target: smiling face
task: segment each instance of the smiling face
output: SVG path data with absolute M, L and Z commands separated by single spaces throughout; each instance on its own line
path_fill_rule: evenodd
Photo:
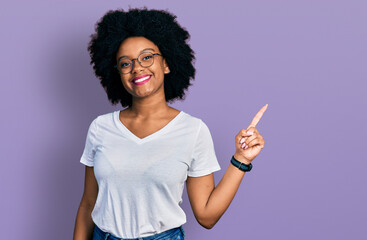
M 121 80 L 123 85 L 127 92 L 128 92 L 135 98 L 141 98 L 153 95 L 160 94 L 164 94 L 164 74 L 169 73 L 169 69 L 167 64 L 165 60 L 162 56 L 158 55 L 153 55 L 154 63 L 150 66 L 145 68 L 140 65 L 137 60 L 134 61 L 133 68 L 131 72 L 126 74 L 120 74 Z M 157 46 L 151 41 L 144 37 L 129 37 L 122 42 L 116 54 L 116 61 L 119 61 L 122 57 L 126 57 L 130 59 L 134 59 L 138 57 L 141 53 L 156 53 L 161 54 Z

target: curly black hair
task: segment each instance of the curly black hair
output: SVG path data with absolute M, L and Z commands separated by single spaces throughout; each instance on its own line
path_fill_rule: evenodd
M 184 99 L 186 90 L 192 85 L 190 79 L 194 80 L 196 70 L 193 65 L 195 59 L 194 52 L 185 41 L 190 39 L 190 35 L 187 30 L 179 25 L 175 19 L 176 16 L 164 10 L 149 10 L 145 7 L 141 8 L 135 8 L 125 12 L 123 9 L 111 10 L 106 13 L 95 25 L 95 33 L 89 36 L 92 38 L 88 45 L 88 49 L 95 74 L 99 79 L 108 96 L 109 101 L 114 105 L 120 102 L 123 107 L 132 106 L 132 95 L 127 92 L 123 86 L 118 71 L 114 66 L 116 63 L 116 54 L 122 42 L 127 38 L 135 36 L 142 36 L 153 42 L 159 49 L 166 61 L 170 69 L 170 73 L 164 76 L 164 89 L 166 102 L 171 102 L 177 99 Z

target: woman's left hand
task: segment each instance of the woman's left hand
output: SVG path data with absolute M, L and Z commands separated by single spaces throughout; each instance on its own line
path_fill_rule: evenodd
M 260 109 L 253 119 L 251 123 L 247 129 L 243 129 L 237 134 L 235 138 L 236 152 L 234 155 L 235 159 L 248 165 L 258 155 L 265 144 L 265 141 L 256 128 L 257 123 L 259 122 L 263 114 L 267 108 L 268 104 Z

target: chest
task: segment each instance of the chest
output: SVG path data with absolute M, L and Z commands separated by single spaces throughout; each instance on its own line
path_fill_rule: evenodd
M 122 124 L 118 123 L 118 115 L 116 115 L 117 122 L 110 125 L 104 125 L 99 128 L 99 140 L 96 144 L 96 150 L 94 158 L 94 167 L 96 179 L 100 183 L 111 180 L 118 182 L 132 183 L 139 182 L 143 185 L 148 182 L 163 183 L 174 186 L 177 182 L 183 182 L 187 176 L 187 172 L 192 161 L 192 156 L 194 144 L 197 134 L 197 127 L 191 123 L 182 119 L 177 120 L 167 127 L 167 125 L 171 119 L 166 120 L 142 122 L 132 121 L 134 122 L 123 121 L 127 119 L 122 118 Z M 137 139 L 136 137 L 145 138 L 143 139 Z M 158 131 L 163 127 L 163 131 Z M 145 137 L 152 134 L 149 138 Z M 130 133 L 137 134 L 134 136 Z
M 125 138 L 115 138 L 105 139 L 103 144 L 95 154 L 95 166 L 94 164 L 95 175 L 98 182 L 105 181 L 109 182 L 114 181 L 120 184 L 125 183 L 130 186 L 142 186 L 149 185 L 164 186 L 162 185 L 173 187 L 179 183 L 183 183 L 187 177 L 187 172 L 191 162 L 191 157 L 192 149 L 190 144 L 185 144 L 177 143 L 172 135 L 177 135 L 172 132 L 173 134 L 168 133 L 164 138 L 155 139 L 143 144 L 137 144 L 129 139 Z
M 165 119 L 157 121 L 142 121 L 140 122 L 136 121 L 122 120 L 122 122 L 129 131 L 139 138 L 143 139 L 144 138 L 160 130 L 169 123 L 170 120 L 163 120 Z
M 169 124 L 172 121 L 176 118 L 179 113 L 179 111 L 173 111 L 169 114 L 168 114 L 164 117 L 157 118 L 153 119 L 140 119 L 140 120 L 135 118 L 131 116 L 125 112 L 120 112 L 119 117 L 120 122 L 129 130 L 132 134 L 141 139 L 145 138 L 159 131 Z

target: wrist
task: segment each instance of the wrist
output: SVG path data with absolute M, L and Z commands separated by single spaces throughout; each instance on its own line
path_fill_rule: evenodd
M 240 170 L 244 172 L 248 172 L 251 171 L 252 167 L 253 167 L 251 163 L 247 164 L 244 163 L 237 160 L 234 156 L 234 154 L 231 159 L 231 164 Z
M 234 158 L 238 161 L 243 163 L 244 164 L 248 165 L 252 162 L 251 161 L 236 153 L 234 154 Z

